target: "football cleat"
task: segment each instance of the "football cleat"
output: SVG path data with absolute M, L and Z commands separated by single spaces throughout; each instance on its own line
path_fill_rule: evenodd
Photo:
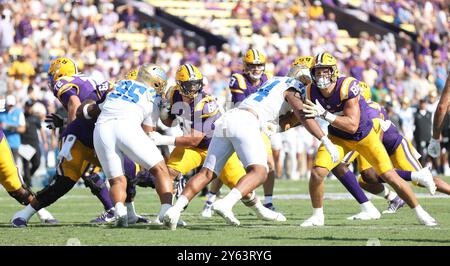
M 37 213 L 41 222 L 45 224 L 58 224 L 59 222 L 58 220 L 54 218 L 50 212 L 48 212 L 45 208 L 41 208 Z
M 263 204 L 263 206 L 273 211 L 276 211 L 276 209 L 274 205 L 272 204 L 274 203 L 265 203 L 267 204 Z
M 171 207 L 166 211 L 164 215 L 163 220 L 164 225 L 172 230 L 176 230 L 177 225 L 180 217 L 181 215 L 181 211 L 173 207 Z
M 300 226 L 303 227 L 309 227 L 320 226 L 324 226 L 324 216 L 322 215 L 314 215 L 312 216 L 303 222 Z
M 213 212 L 212 208 L 212 204 L 210 204 L 206 203 L 201 213 L 201 216 L 207 218 L 211 218 L 214 212 Z
M 263 208 L 261 208 L 255 209 L 256 214 L 259 219 L 266 221 L 271 221 L 284 222 L 286 221 L 286 217 L 281 213 L 274 211 L 265 207 Z
M 387 210 L 385 210 L 381 213 L 386 214 L 391 214 L 396 213 L 398 209 L 399 209 L 405 205 L 405 202 L 397 195 L 394 199 L 388 202 L 389 205 L 388 206 Z
M 348 217 L 347 220 L 375 220 L 380 219 L 381 215 L 377 210 L 377 212 L 371 211 L 373 212 L 363 211 L 355 215 Z
M 11 222 L 12 226 L 18 228 L 22 228 L 27 227 L 27 221 L 24 219 L 20 217 L 15 217 L 17 218 L 13 218 Z
M 222 199 L 215 201 L 212 205 L 212 210 L 222 217 L 229 224 L 235 226 L 239 226 L 240 222 L 234 215 L 231 207 L 227 206 L 226 201 L 225 203 L 223 199 Z
M 109 210 L 104 212 L 101 215 L 94 219 L 89 222 L 91 223 L 110 223 L 116 221 L 116 217 L 114 215 L 114 210 L 112 209 Z
M 142 217 L 144 216 L 136 215 L 134 216 L 128 215 L 128 224 L 132 224 L 143 223 L 147 224 L 151 222 L 146 218 Z
M 417 217 L 420 223 L 426 226 L 434 226 L 438 225 L 437 221 L 432 217 L 425 211 L 424 211 L 419 215 L 417 215 Z
M 124 214 L 126 215 L 118 216 L 116 218 L 116 227 L 128 227 L 128 215 Z

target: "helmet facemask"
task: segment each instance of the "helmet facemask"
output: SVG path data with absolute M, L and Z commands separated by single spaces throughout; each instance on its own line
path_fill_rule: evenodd
M 312 76 L 313 80 L 319 89 L 326 89 L 332 83 L 333 71 L 332 67 L 316 67 L 312 69 Z
M 203 80 L 201 79 L 197 80 L 181 81 L 179 81 L 178 84 L 180 87 L 180 93 L 184 96 L 191 99 L 195 98 L 198 94 L 203 88 Z
M 261 79 L 265 69 L 265 64 L 245 64 L 245 72 L 251 79 L 256 81 L 257 80 Z

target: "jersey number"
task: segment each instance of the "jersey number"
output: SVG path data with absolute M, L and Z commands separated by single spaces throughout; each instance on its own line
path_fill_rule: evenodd
M 134 103 L 136 103 L 139 101 L 140 97 L 146 90 L 146 88 L 139 85 L 130 81 L 122 81 L 115 87 L 115 91 L 112 92 L 111 95 L 112 98 L 119 98 L 126 101 Z M 137 89 L 139 94 L 134 93 Z
M 264 85 L 264 86 L 257 90 L 259 91 L 255 92 L 258 94 L 254 99 L 256 101 L 260 102 L 266 97 L 267 97 L 270 91 L 271 90 L 278 84 L 281 82 L 278 80 L 276 80 L 272 82 Z

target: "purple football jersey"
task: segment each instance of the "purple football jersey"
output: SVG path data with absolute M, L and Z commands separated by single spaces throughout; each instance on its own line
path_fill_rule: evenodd
M 230 81 L 229 87 L 232 95 L 232 101 L 235 105 L 241 102 L 251 94 L 253 93 L 263 85 L 268 79 L 268 78 L 267 74 L 263 73 L 261 77 L 261 81 L 259 85 L 257 86 L 252 85 L 247 75 L 243 73 L 234 73 L 231 78 Z
M 96 121 L 77 118 L 75 120 L 70 123 L 62 133 L 61 138 L 65 137 L 70 134 L 76 136 L 79 141 L 86 146 L 92 149 L 94 149 L 93 140 L 93 134 L 95 126 L 95 122 Z
M 0 141 L 2 141 L 4 134 L 2 128 L 0 128 Z
M 382 141 L 389 155 L 392 155 L 403 140 L 403 136 L 399 132 L 395 125 L 391 123 L 390 127 L 383 133 L 383 137 Z M 367 105 L 369 106 L 368 111 L 369 117 L 372 119 L 378 118 L 382 119 L 386 121 L 390 119 L 389 118 L 387 112 L 384 107 L 380 106 L 377 102 L 372 102 Z
M 195 97 L 194 101 L 189 104 L 183 102 L 179 89 L 173 89 L 172 94 L 170 97 L 171 101 L 171 112 L 172 114 L 183 118 L 184 127 L 190 127 L 190 128 L 205 134 L 205 136 L 197 147 L 204 149 L 208 148 L 215 128 L 214 123 L 220 116 L 221 114 L 219 107 L 215 99 L 203 92 L 201 92 Z M 190 113 L 187 113 L 188 109 Z
M 54 96 L 58 98 L 67 110 L 69 100 L 72 95 L 77 95 L 81 102 L 90 99 L 97 101 L 101 99 L 103 95 L 109 87 L 110 83 L 106 81 L 98 83 L 93 79 L 87 76 L 83 75 L 75 75 L 70 77 L 66 76 L 59 79 L 54 86 L 53 91 Z
M 317 99 L 323 107 L 328 111 L 337 115 L 342 114 L 346 101 L 359 96 L 358 80 L 351 77 L 339 77 L 336 84 L 336 89 L 330 97 L 326 98 L 320 93 L 320 89 L 314 84 L 308 87 L 306 91 L 306 97 L 314 103 Z M 368 107 L 366 102 L 363 97 L 359 98 L 360 117 L 359 126 L 356 132 L 353 134 L 348 133 L 329 125 L 328 129 L 330 134 L 344 139 L 353 140 L 360 140 L 367 136 L 371 130 L 373 126 L 372 120 L 368 117 L 367 111 Z

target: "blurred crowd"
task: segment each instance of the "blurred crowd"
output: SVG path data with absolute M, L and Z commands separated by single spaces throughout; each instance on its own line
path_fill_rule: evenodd
M 180 64 L 191 63 L 199 67 L 205 77 L 205 90 L 223 103 L 227 100 L 227 89 L 230 76 L 234 72 L 242 70 L 242 55 L 249 47 L 256 48 L 265 53 L 267 58 L 266 71 L 275 75 L 283 75 L 287 73 L 290 63 L 299 55 L 312 55 L 325 51 L 332 53 L 339 61 L 339 70 L 342 75 L 350 75 L 365 81 L 372 89 L 373 99 L 386 104 L 406 137 L 414 140 L 415 127 L 418 123 L 417 110 L 426 109 L 432 115 L 447 77 L 449 63 L 449 13 L 444 1 L 365 1 L 360 9 L 375 14 L 388 13 L 395 16 L 395 23 L 412 23 L 419 36 L 418 41 L 422 49 L 416 53 L 411 45 L 397 46 L 393 35 L 378 36 L 362 32 L 355 46 L 344 46 L 339 43 L 338 27 L 333 13 L 325 14 L 321 1 L 297 0 L 280 3 L 268 1 L 237 1 L 232 13 L 233 18 L 251 18 L 253 33 L 250 42 L 246 41 L 238 26 L 227 38 L 228 42 L 221 47 L 204 47 L 185 40 L 184 33 L 179 30 L 167 37 L 158 23 L 140 20 L 135 8 L 131 5 L 115 6 L 111 0 L 5 0 L 0 2 L 0 97 L 7 97 L 10 113 L 13 107 L 21 111 L 20 126 L 24 124 L 30 129 L 34 125 L 39 134 L 32 138 L 37 139 L 44 156 L 46 166 L 54 166 L 54 152 L 56 148 L 56 137 L 41 125 L 47 113 L 60 112 L 62 108 L 48 87 L 46 74 L 51 59 L 63 55 L 73 58 L 78 63 L 80 71 L 100 80 L 117 80 L 142 63 L 156 62 L 169 72 L 169 85 L 174 84 L 175 71 Z M 136 33 L 145 37 L 145 47 L 136 50 L 131 42 L 117 37 L 121 33 Z M 419 147 L 430 139 L 426 134 L 414 142 Z M 345 1 L 322 1 L 328 4 L 345 4 Z M 214 26 L 213 17 L 201 24 Z M 10 146 L 18 151 L 20 142 Z M 0 120 L 3 129 L 8 127 L 4 120 Z M 15 130 L 15 134 L 25 134 L 23 130 Z M 428 124 L 431 132 L 431 120 Z

